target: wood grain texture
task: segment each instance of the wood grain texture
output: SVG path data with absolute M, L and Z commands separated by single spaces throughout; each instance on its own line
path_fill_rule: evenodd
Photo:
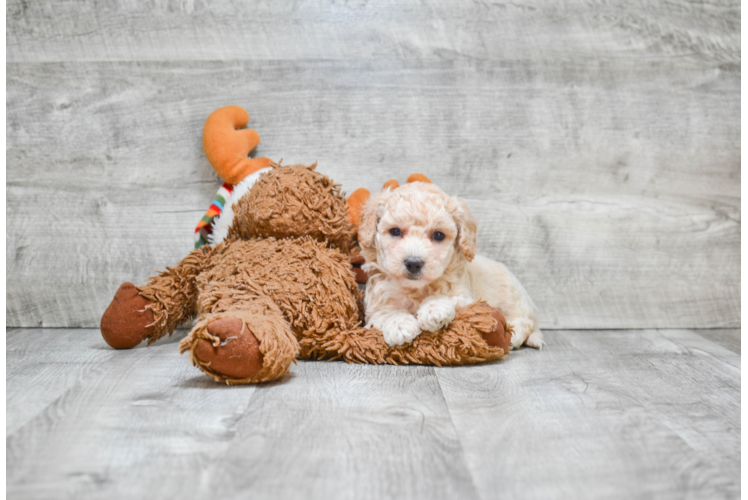
M 477 499 L 472 480 L 432 367 L 388 367 L 349 365 L 342 363 L 301 363 L 293 369 L 293 381 L 257 394 L 248 410 L 238 424 L 236 437 L 224 456 L 210 468 L 211 481 L 207 489 L 219 497 L 239 498 L 248 494 L 262 498 L 294 498 L 303 490 L 306 498 L 416 499 Z
M 8 498 L 40 498 L 53 494 L 78 498 L 245 498 L 294 498 L 303 493 L 304 498 L 477 498 L 432 367 L 353 366 L 342 363 L 299 363 L 285 382 L 259 386 L 226 387 L 215 383 L 191 366 L 187 357 L 179 356 L 175 343 L 115 352 L 105 347 L 97 330 L 78 330 L 81 346 L 67 345 L 67 362 L 81 365 L 94 344 L 112 354 L 95 377 L 86 377 L 22 426 L 7 434 Z M 9 369 L 9 375 L 29 385 L 44 381 L 44 375 L 20 370 L 20 360 Z M 34 341 L 50 339 L 56 333 L 47 329 L 25 335 L 29 349 Z M 25 411 L 26 402 L 15 398 L 7 408 L 12 417 Z
M 739 355 L 741 354 L 741 333 L 740 329 L 710 329 L 706 330 L 698 330 L 699 334 L 711 341 L 718 344 L 727 349 Z
M 89 349 L 100 349 L 112 356 L 99 370 L 62 394 L 31 420 L 11 434 L 6 435 L 7 476 L 14 486 L 6 491 L 10 498 L 171 498 L 174 491 L 195 497 L 200 485 L 206 478 L 202 470 L 230 444 L 237 419 L 243 414 L 256 389 L 252 386 L 229 388 L 217 385 L 198 375 L 185 356 L 180 358 L 176 342 L 115 352 L 103 343 L 98 330 L 78 330 L 79 343 L 77 347 L 70 345 L 67 352 L 69 362 L 77 365 Z M 55 330 L 43 329 L 35 335 L 44 340 L 56 334 Z M 7 405 L 11 414 L 21 411 L 26 402 L 17 399 L 16 406 Z M 34 383 L 38 378 L 31 376 L 27 383 Z
M 331 362 L 300 362 L 284 382 L 259 386 L 229 387 L 216 384 L 179 356 L 175 341 L 124 351 L 109 350 L 96 330 L 33 329 L 8 332 L 8 382 L 39 395 L 39 385 L 57 386 L 57 393 L 25 399 L 9 392 L 6 397 L 8 421 L 20 423 L 6 429 L 7 498 L 326 498 L 711 498 L 737 498 L 740 490 L 740 356 L 690 330 L 588 331 L 548 331 L 545 350 L 522 349 L 496 363 L 452 368 L 365 366 Z M 39 353 L 39 344 L 50 346 L 49 352 Z M 55 381 L 54 370 L 65 380 Z
M 740 420 L 740 439 L 741 451 L 740 455 L 741 461 L 740 471 L 741 479 L 745 479 L 748 478 L 748 419 L 744 415 Z
M 6 354 L 6 406 L 13 409 L 6 414 L 6 435 L 12 434 L 45 409 L 67 391 L 91 377 L 96 377 L 98 368 L 112 357 L 113 351 L 102 345 L 100 340 L 91 335 L 84 336 L 77 330 L 61 330 L 13 329 L 6 332 L 5 344 Z
M 168 61 L 196 60 L 357 59 L 460 59 L 465 58 L 507 60 L 528 59 L 586 61 L 607 53 L 612 58 L 639 57 L 644 53 L 675 57 L 702 57 L 723 62 L 740 62 L 740 5 L 738 1 L 643 3 L 579 0 L 569 2 L 526 0 L 514 2 L 488 1 L 412 0 L 373 5 L 363 2 L 334 3 L 323 0 L 282 2 L 243 2 L 239 0 L 215 2 L 158 0 L 146 6 L 133 2 L 101 2 L 86 5 L 72 0 L 53 2 L 30 2 L 10 0 L 6 8 L 8 62 L 79 60 L 145 60 Z
M 737 498 L 740 494 L 740 356 L 689 330 L 633 331 L 555 331 L 547 334 L 548 349 L 538 353 L 526 350 L 511 354 L 502 370 L 490 365 L 440 370 L 436 372 L 480 495 L 488 497 L 500 490 L 511 498 Z
M 748 311 L 748 134 L 741 134 L 740 141 L 740 163 L 741 173 L 740 177 L 741 191 L 740 203 L 741 207 L 740 214 L 740 289 L 741 293 L 740 312 L 741 321 L 740 326 L 744 331 L 748 331 Z M 743 91 L 740 96 L 740 101 L 741 105 L 745 105 L 746 101 L 746 95 Z M 748 23 L 744 22 L 744 26 L 748 26 Z
M 11 2 L 7 5 L 6 150 L 8 326 L 94 326 L 122 281 L 141 283 L 155 270 L 175 263 L 190 250 L 192 232 L 220 183 L 201 152 L 200 133 L 204 118 L 219 106 L 236 103 L 247 107 L 263 140 L 256 153 L 289 162 L 313 162 L 350 192 L 361 186 L 376 190 L 388 179 L 422 171 L 449 192 L 467 198 L 478 219 L 481 253 L 509 264 L 538 303 L 544 328 L 739 327 L 740 165 L 740 66 L 738 2 L 674 2 L 636 7 L 628 2 L 514 3 L 427 2 L 376 9 L 364 4 L 341 7 L 324 3 L 158 2 L 152 9 L 107 1 L 91 4 L 68 2 Z

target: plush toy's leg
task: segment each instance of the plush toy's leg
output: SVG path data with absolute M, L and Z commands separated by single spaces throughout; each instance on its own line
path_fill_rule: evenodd
M 133 348 L 145 338 L 153 334 L 153 314 L 149 307 L 150 302 L 142 297 L 132 283 L 126 282 L 120 286 L 113 299 L 102 317 L 100 325 L 102 336 L 109 345 L 117 349 Z
M 299 344 L 288 323 L 283 317 L 281 311 L 269 299 L 257 297 L 244 299 L 238 296 L 229 310 L 212 312 L 200 317 L 192 332 L 180 343 L 180 353 L 189 351 L 192 363 L 217 381 L 232 384 L 266 382 L 281 379 L 299 353 Z
M 110 346 L 120 349 L 134 347 L 147 337 L 149 345 L 166 334 L 171 334 L 176 327 L 195 317 L 197 292 L 195 277 L 204 269 L 212 250 L 208 249 L 199 249 L 193 251 L 176 266 L 161 272 L 159 276 L 151 277 L 147 285 L 136 287 L 129 282 L 121 285 L 112 302 L 103 315 L 101 321 L 102 336 Z
M 508 325 L 502 312 L 498 309 L 491 307 L 491 316 L 498 321 L 494 329 L 489 332 L 482 334 L 487 344 L 492 347 L 498 347 L 508 351 L 510 347 L 512 335 L 512 331 Z
M 301 339 L 302 351 L 315 359 L 342 359 L 352 363 L 393 364 L 452 365 L 484 362 L 500 358 L 509 352 L 511 333 L 500 311 L 483 302 L 479 302 L 462 308 L 457 309 L 455 318 L 449 326 L 438 332 L 423 332 L 411 343 L 391 349 L 385 342 L 381 332 L 375 329 L 358 328 L 345 332 L 331 331 L 322 338 Z

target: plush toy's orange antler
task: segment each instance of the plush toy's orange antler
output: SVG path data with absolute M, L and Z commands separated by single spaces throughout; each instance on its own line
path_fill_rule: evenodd
M 258 133 L 251 129 L 242 129 L 249 122 L 249 114 L 239 106 L 227 106 L 215 110 L 206 120 L 203 131 L 203 146 L 207 157 L 211 164 L 222 179 L 230 184 L 235 185 L 247 176 L 256 171 L 269 166 L 273 162 L 269 159 L 264 157 L 252 159 L 248 158 L 248 154 L 259 144 L 260 140 Z

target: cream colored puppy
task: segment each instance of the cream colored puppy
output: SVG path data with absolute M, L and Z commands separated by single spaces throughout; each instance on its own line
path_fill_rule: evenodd
M 456 308 L 481 300 L 501 310 L 513 332 L 511 344 L 514 349 L 524 344 L 540 349 L 544 343 L 537 322 L 535 305 L 515 276 L 502 264 L 480 256 L 475 256 L 477 224 L 464 201 L 447 195 L 432 183 L 412 182 L 392 190 L 386 189 L 370 198 L 363 209 L 359 233 L 359 242 L 366 263 L 362 266 L 369 276 L 365 298 L 367 326 L 381 329 L 386 342 L 392 347 L 412 341 L 423 331 L 438 331 L 454 319 Z

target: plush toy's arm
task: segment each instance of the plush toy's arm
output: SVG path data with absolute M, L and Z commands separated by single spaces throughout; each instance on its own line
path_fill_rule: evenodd
M 193 251 L 174 267 L 168 267 L 157 276 L 151 277 L 147 285 L 136 287 L 131 283 L 125 283 L 118 289 L 112 302 L 101 318 L 101 332 L 106 342 L 114 348 L 122 349 L 134 347 L 146 338 L 149 345 L 166 334 L 171 334 L 175 328 L 187 322 L 196 315 L 197 297 L 196 277 L 205 268 L 214 250 L 206 247 Z
M 154 333 L 149 338 L 149 344 L 166 334 L 171 334 L 175 328 L 191 320 L 197 313 L 197 299 L 198 293 L 196 281 L 197 276 L 204 270 L 208 261 L 213 253 L 213 249 L 204 248 L 194 250 L 174 267 L 168 267 L 157 276 L 151 277 L 147 285 L 138 287 L 140 294 L 150 302 L 154 317 Z
M 437 332 L 423 332 L 411 343 L 392 348 L 385 343 L 381 330 L 359 327 L 346 331 L 331 330 L 325 333 L 323 337 L 309 337 L 300 340 L 302 351 L 299 359 L 342 359 L 350 363 L 391 364 L 397 365 L 410 364 L 443 366 L 476 363 L 495 360 L 509 353 L 512 332 L 503 315 L 498 309 L 490 307 L 484 302 L 477 302 L 465 307 L 458 308 L 454 319 L 450 325 Z

